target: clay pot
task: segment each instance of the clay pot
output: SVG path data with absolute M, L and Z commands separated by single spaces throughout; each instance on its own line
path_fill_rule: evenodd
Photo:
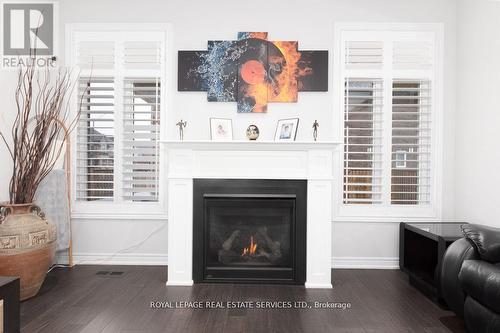
M 50 222 L 41 211 L 39 207 L 33 204 L 0 204 L 0 276 L 20 276 L 21 300 L 25 300 L 34 296 L 37 294 L 45 278 L 47 271 L 52 264 L 54 258 L 56 245 L 56 230 L 55 225 Z

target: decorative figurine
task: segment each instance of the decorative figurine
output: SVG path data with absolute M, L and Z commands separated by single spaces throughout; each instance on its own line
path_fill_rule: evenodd
M 312 127 L 313 127 L 313 135 L 314 141 L 317 141 L 318 130 L 319 124 L 317 121 L 318 120 L 315 120 Z
M 184 129 L 187 125 L 187 121 L 183 121 L 182 119 L 175 125 L 178 126 L 179 126 L 179 130 L 180 140 L 183 141 L 184 135 Z
M 251 125 L 247 128 L 246 133 L 246 135 L 249 140 L 256 140 L 259 136 L 259 130 L 257 126 L 255 125 Z

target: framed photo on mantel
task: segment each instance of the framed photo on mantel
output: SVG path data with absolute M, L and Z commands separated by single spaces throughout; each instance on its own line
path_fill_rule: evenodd
M 295 141 L 298 127 L 299 119 L 300 118 L 293 118 L 289 119 L 284 119 L 278 120 L 274 141 Z
M 210 118 L 210 135 L 212 141 L 233 141 L 232 119 L 220 118 Z

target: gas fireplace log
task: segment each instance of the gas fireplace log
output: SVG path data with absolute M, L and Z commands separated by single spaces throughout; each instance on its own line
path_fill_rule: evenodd
M 274 241 L 268 233 L 268 229 L 265 225 L 257 228 L 254 232 L 249 234 L 254 234 L 250 239 L 249 244 L 238 245 L 243 231 L 239 229 L 233 231 L 227 239 L 222 243 L 222 247 L 218 252 L 218 261 L 225 264 L 262 264 L 266 262 L 269 264 L 274 264 L 278 263 L 282 260 L 281 243 L 278 241 Z M 249 248 L 254 246 L 257 250 L 254 252 L 249 250 Z M 246 245 L 250 246 L 248 248 L 242 249 Z M 256 235 L 258 240 L 254 243 Z M 243 246 L 240 250 L 239 246 Z M 247 252 L 244 250 L 248 249 Z
M 231 248 L 234 241 L 240 233 L 240 230 L 235 230 L 227 240 L 225 241 L 224 242 L 222 246 L 225 251 L 230 251 Z
M 258 252 L 260 256 L 267 258 L 267 260 L 273 264 L 274 264 L 280 261 L 282 256 L 280 251 L 279 254 L 276 255 L 271 253 L 266 252 L 264 249 L 260 249 Z
M 235 252 L 236 251 L 220 250 L 218 252 L 218 256 L 219 262 L 226 264 L 229 264 L 241 261 L 241 256 L 240 254 Z
M 266 242 L 267 247 L 272 251 L 273 255 L 281 257 L 281 243 L 277 241 L 273 241 L 269 236 L 267 232 L 267 228 L 268 227 L 264 226 L 258 228 L 258 231 L 264 238 Z
M 270 253 L 263 249 L 257 250 L 257 253 L 253 255 L 242 255 L 234 251 L 226 251 L 222 249 L 218 251 L 218 261 L 226 265 L 231 264 L 262 264 L 267 263 L 274 264 L 278 263 L 282 258 L 281 253 L 277 255 Z

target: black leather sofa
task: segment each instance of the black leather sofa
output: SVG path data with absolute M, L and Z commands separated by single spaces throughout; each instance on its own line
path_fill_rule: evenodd
M 448 306 L 459 316 L 463 317 L 468 331 L 475 333 L 489 332 L 487 333 L 500 332 L 500 229 L 471 224 L 466 224 L 461 227 L 465 238 L 456 241 L 448 247 L 443 260 L 441 275 L 441 291 Z

